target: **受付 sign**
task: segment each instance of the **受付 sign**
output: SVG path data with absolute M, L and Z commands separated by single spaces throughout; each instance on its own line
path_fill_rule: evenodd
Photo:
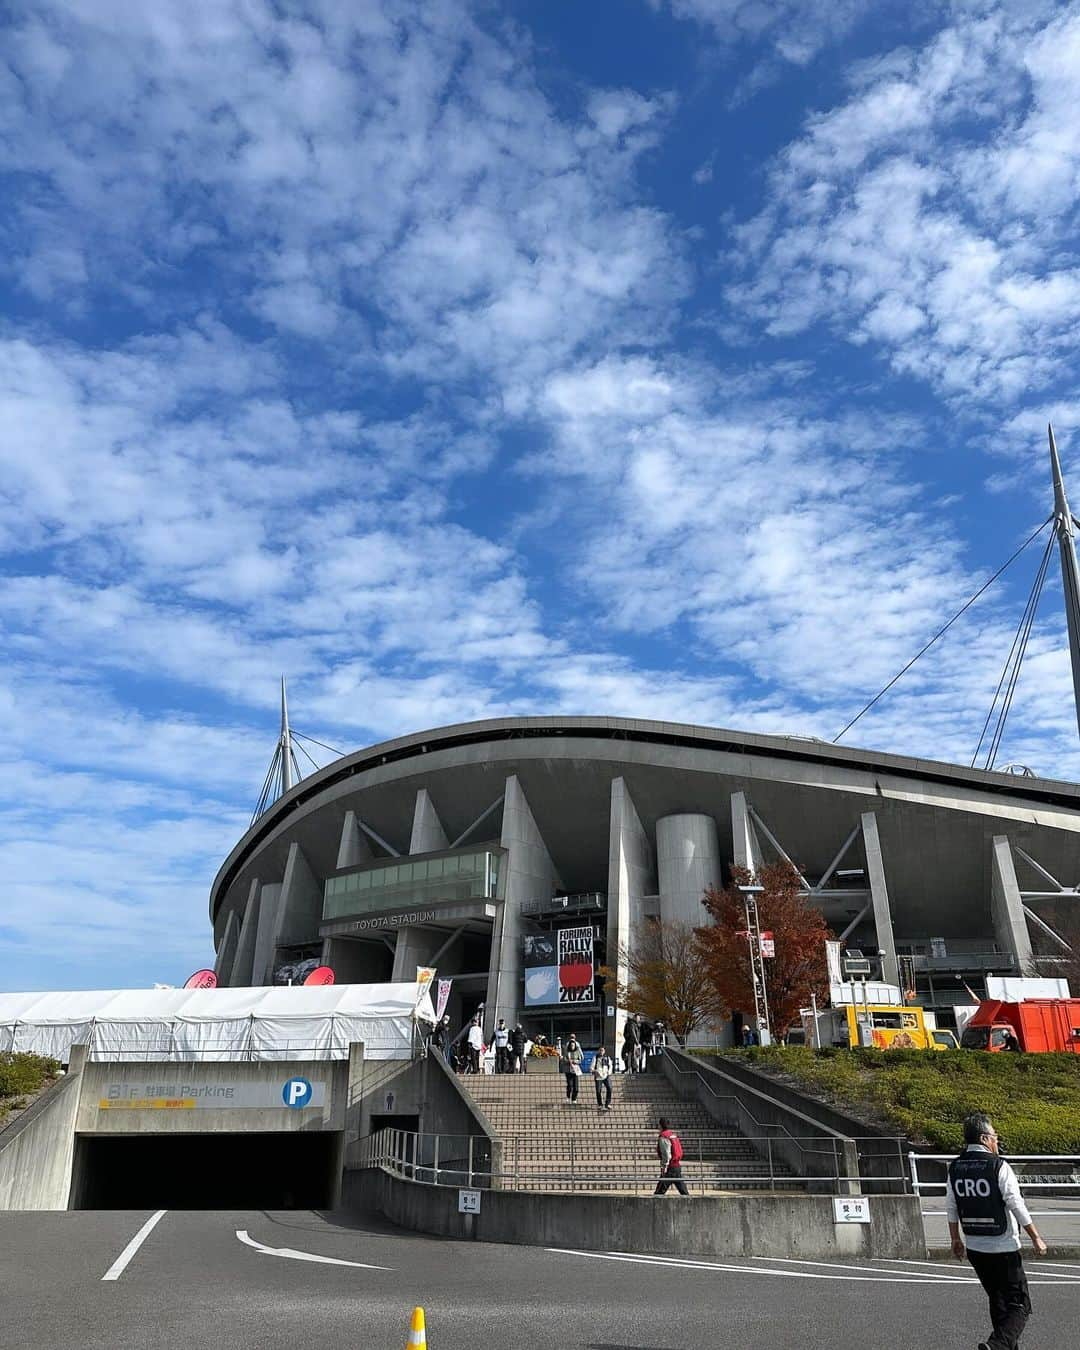
M 870 1216 L 869 1199 L 865 1197 L 839 1197 L 833 1199 L 834 1217 L 834 1223 L 855 1223 L 870 1224 Z

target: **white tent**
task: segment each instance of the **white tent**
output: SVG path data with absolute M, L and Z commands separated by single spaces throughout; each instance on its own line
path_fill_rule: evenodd
M 406 1059 L 412 1054 L 417 1020 L 434 1024 L 435 1016 L 427 986 L 408 983 L 321 986 L 0 993 L 0 1051 L 28 1051 L 67 1063 L 72 1044 L 89 1044 L 91 1060 L 330 1060 L 347 1058 L 351 1042 L 363 1041 L 366 1059 Z

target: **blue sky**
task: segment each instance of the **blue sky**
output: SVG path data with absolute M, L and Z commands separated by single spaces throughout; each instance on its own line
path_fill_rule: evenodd
M 0 578 L 4 898 L 0 909 L 0 988 L 84 987 L 176 982 L 209 960 L 208 882 L 249 818 L 276 736 L 277 677 L 287 672 L 296 726 L 343 749 L 449 721 L 505 714 L 625 714 L 830 738 L 1049 512 L 1045 424 L 1052 417 L 1079 498 L 1077 366 L 1080 4 L 817 0 L 618 0 L 618 4 L 219 0 L 140 6 L 113 0 L 7 5 L 0 49 Z M 845 740 L 968 763 L 1037 562 L 1036 549 Z M 1055 562 L 1001 756 L 1052 776 L 1080 774 Z

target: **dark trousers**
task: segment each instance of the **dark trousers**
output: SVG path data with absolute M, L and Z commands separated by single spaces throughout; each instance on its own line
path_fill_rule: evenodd
M 473 1047 L 468 1047 L 468 1062 L 469 1066 L 468 1071 L 473 1074 L 480 1074 L 480 1050 Z
M 506 1073 L 510 1071 L 509 1052 L 509 1047 L 497 1047 L 495 1053 L 495 1073 Z
M 681 1164 L 671 1163 L 665 1170 L 653 1194 L 659 1196 L 665 1195 L 670 1187 L 674 1185 L 678 1193 L 683 1196 L 689 1196 L 688 1188 L 682 1178 Z
M 1027 1281 L 1020 1251 L 989 1254 L 968 1249 L 968 1258 L 987 1295 L 993 1332 L 989 1343 L 993 1350 L 1015 1350 L 1031 1312 Z
M 577 1101 L 579 1089 L 579 1075 L 569 1072 L 565 1073 L 566 1083 L 566 1099 L 572 1102 Z
M 610 1107 L 612 1098 L 612 1090 L 610 1078 L 602 1079 L 597 1078 L 595 1081 L 595 1088 L 597 1104 L 600 1107 Z

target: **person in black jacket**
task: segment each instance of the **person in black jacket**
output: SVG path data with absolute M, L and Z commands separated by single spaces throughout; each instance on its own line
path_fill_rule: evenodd
M 526 1073 L 525 1054 L 525 1047 L 526 1037 L 522 1025 L 518 1022 L 510 1033 L 511 1070 L 515 1073 Z
M 450 1025 L 448 1017 L 443 1017 L 436 1025 L 431 1035 L 429 1043 L 430 1047 L 442 1055 L 444 1059 L 448 1059 L 448 1045 L 450 1037 Z
M 630 1073 L 634 1071 L 636 1057 L 640 1040 L 640 1033 L 638 1025 L 633 1016 L 627 1018 L 624 1028 L 622 1055 L 624 1072 Z

